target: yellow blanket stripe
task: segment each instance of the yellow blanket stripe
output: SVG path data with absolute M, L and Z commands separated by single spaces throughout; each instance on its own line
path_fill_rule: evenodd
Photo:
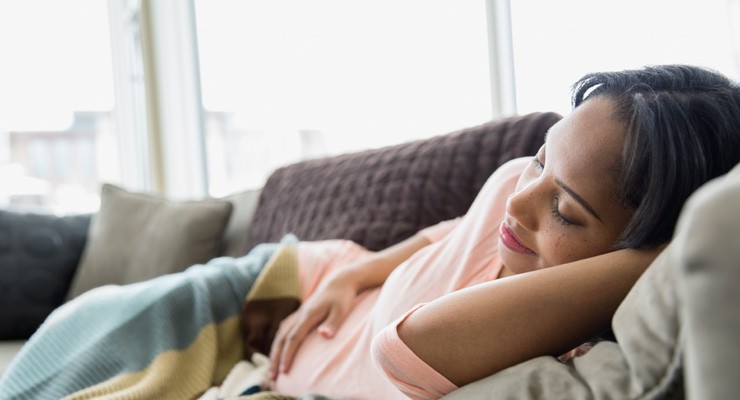
M 276 252 L 258 277 L 247 296 L 246 300 L 259 300 L 279 298 L 292 297 L 300 299 L 300 281 L 297 260 L 296 247 L 292 245 L 286 245 Z
M 195 398 L 215 383 L 222 381 L 230 369 L 241 359 L 242 343 L 239 331 L 239 317 L 235 316 L 219 324 L 209 324 L 203 328 L 192 345 L 185 349 L 168 351 L 159 354 L 146 369 L 137 372 L 121 375 L 99 384 L 65 397 L 70 400 L 85 399 L 171 399 L 175 400 Z
M 185 349 L 164 351 L 157 355 L 144 370 L 120 375 L 67 396 L 64 400 L 103 399 L 152 399 L 175 400 L 195 398 L 212 386 L 223 381 L 229 372 L 242 358 L 243 346 L 240 328 L 240 315 L 235 315 L 218 324 L 209 324 L 202 327 L 193 343 Z M 300 298 L 300 284 L 295 246 L 285 245 L 275 252 L 262 270 L 245 300 L 290 297 Z M 137 346 L 136 342 L 132 341 L 131 346 Z

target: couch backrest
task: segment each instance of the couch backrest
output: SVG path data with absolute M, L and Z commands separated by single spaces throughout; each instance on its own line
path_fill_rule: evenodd
M 487 179 L 500 165 L 514 158 L 535 154 L 544 141 L 545 132 L 562 117 L 554 113 L 536 113 L 500 120 L 428 139 L 362 152 L 301 162 L 278 169 L 268 179 L 262 191 L 250 230 L 249 250 L 258 243 L 279 241 L 286 233 L 295 233 L 300 240 L 349 239 L 371 250 L 380 250 L 409 237 L 423 228 L 464 214 Z

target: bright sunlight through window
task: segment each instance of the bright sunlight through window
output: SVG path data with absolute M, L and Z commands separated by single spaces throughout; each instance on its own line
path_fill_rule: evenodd
M 114 103 L 107 2 L 96 0 L 22 0 L 0 0 L 0 132 L 0 207 L 35 208 L 61 212 L 94 210 L 98 204 L 98 182 L 103 179 L 115 180 L 118 166 L 111 120 Z
M 518 112 L 555 111 L 565 114 L 570 110 L 569 98 L 570 86 L 588 72 L 636 68 L 649 64 L 687 63 L 713 68 L 733 78 L 737 77 L 733 54 L 731 16 L 735 7 L 734 1 L 718 0 L 703 1 L 689 0 L 630 0 L 606 2 L 596 2 L 588 0 L 564 0 L 553 2 L 535 2 L 523 0 L 511 0 L 513 42 Z
M 485 122 L 491 118 L 491 109 L 485 5 L 484 1 L 376 0 L 346 1 L 342 0 L 282 1 L 196 0 L 196 15 L 204 107 L 206 111 L 206 126 L 211 193 L 215 195 L 229 193 L 237 186 L 260 186 L 270 171 L 279 165 L 302 159 L 383 146 L 444 133 Z

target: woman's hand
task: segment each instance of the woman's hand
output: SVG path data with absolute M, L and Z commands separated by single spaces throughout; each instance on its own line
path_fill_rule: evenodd
M 272 344 L 270 357 L 271 361 L 271 379 L 275 379 L 279 373 L 288 372 L 296 352 L 309 332 L 315 329 L 324 337 L 328 339 L 332 338 L 351 309 L 359 291 L 356 281 L 348 270 L 337 274 L 327 279 L 319 286 L 314 294 L 297 310 L 282 321 Z
M 343 268 L 335 274 L 325 278 L 311 297 L 296 311 L 282 321 L 272 344 L 270 353 L 271 365 L 271 379 L 275 379 L 280 372 L 288 372 L 296 352 L 309 332 L 315 329 L 326 339 L 332 338 L 354 305 L 356 297 L 366 289 L 382 285 L 393 270 L 418 250 L 431 243 L 424 235 L 417 234 L 375 254 L 368 258 Z

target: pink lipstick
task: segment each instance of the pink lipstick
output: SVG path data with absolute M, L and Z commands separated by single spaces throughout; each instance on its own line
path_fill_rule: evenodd
M 502 244 L 511 250 L 515 252 L 526 254 L 535 254 L 533 251 L 521 243 L 520 241 L 507 225 L 505 221 L 501 223 L 499 232 Z

